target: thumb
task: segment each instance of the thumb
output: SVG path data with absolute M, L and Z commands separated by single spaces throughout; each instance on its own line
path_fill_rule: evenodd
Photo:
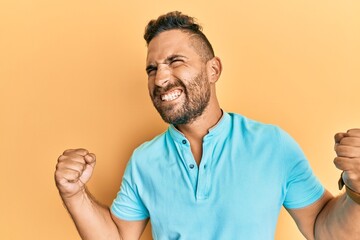
M 82 173 L 79 179 L 80 182 L 84 184 L 86 184 L 90 179 L 92 175 L 95 165 L 96 161 L 96 157 L 95 154 L 91 153 L 89 153 L 83 157 L 86 163 L 85 168 Z
M 87 164 L 94 166 L 96 162 L 96 157 L 94 153 L 88 153 L 88 154 L 84 156 L 84 158 Z

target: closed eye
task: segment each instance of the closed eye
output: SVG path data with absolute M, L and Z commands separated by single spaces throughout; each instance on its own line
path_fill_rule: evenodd
M 170 65 L 173 67 L 175 67 L 179 65 L 184 62 L 182 59 L 172 59 L 169 64 Z
M 185 56 L 177 54 L 175 54 L 170 56 L 166 59 L 165 63 L 170 64 L 168 65 L 178 64 L 180 62 L 184 62 L 185 59 L 187 59 Z
M 147 75 L 153 74 L 151 73 L 155 71 L 158 69 L 154 66 L 149 66 L 146 68 L 146 71 Z

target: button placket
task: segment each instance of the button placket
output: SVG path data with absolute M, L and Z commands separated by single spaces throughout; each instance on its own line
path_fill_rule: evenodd
M 193 162 L 195 161 L 192 154 L 190 146 L 188 143 L 189 142 L 185 139 L 184 139 L 180 142 L 182 142 L 184 151 L 184 156 L 186 156 L 186 162 L 189 169 L 193 169 L 195 168 L 195 164 Z
M 210 172 L 209 171 L 209 165 L 211 162 L 212 153 L 213 149 L 213 145 L 210 138 L 205 138 L 203 144 L 203 154 L 199 168 L 198 177 L 197 189 L 196 194 L 196 198 L 199 200 L 207 199 L 209 196 L 209 188 L 211 183 L 208 181 L 210 181 L 209 176 Z
M 187 139 L 184 139 L 180 140 L 178 145 L 180 148 L 182 152 L 183 160 L 187 172 L 191 182 L 194 190 L 194 194 L 196 194 L 197 183 L 198 173 L 197 169 L 198 169 L 193 156 L 190 145 Z

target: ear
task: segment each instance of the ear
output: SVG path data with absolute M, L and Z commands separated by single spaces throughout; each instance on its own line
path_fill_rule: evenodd
M 216 83 L 219 78 L 221 74 L 222 70 L 222 65 L 221 61 L 219 57 L 214 57 L 207 62 L 206 66 L 207 70 L 208 78 L 211 84 L 212 83 Z

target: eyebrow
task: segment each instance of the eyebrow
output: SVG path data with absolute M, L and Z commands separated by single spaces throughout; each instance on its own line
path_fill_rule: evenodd
M 189 59 L 186 56 L 178 54 L 173 54 L 169 56 L 165 59 L 164 63 L 167 64 L 174 60 L 174 59 L 178 58 L 182 58 Z M 146 72 L 150 71 L 151 70 L 156 69 L 156 68 L 155 64 L 149 64 L 146 68 Z
M 179 54 L 174 54 L 172 55 L 171 55 L 165 59 L 165 63 L 168 63 L 172 61 L 177 58 L 182 58 L 189 59 L 187 57 Z

